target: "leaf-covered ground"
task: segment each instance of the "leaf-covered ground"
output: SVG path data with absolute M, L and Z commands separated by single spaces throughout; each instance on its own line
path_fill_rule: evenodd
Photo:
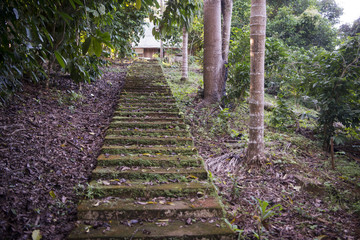
M 360 161 L 360 142 L 354 141 L 349 143 L 345 146 L 336 146 L 335 160 L 336 170 L 331 170 L 330 158 L 323 153 L 321 146 L 321 141 L 316 139 L 312 122 L 300 122 L 300 128 L 297 132 L 295 127 L 290 127 L 282 131 L 268 126 L 265 130 L 266 154 L 266 163 L 260 171 L 249 170 L 246 166 L 246 157 L 248 110 L 246 103 L 234 101 L 230 104 L 224 105 L 218 104 L 205 109 L 196 109 L 201 100 L 202 75 L 198 73 L 198 69 L 191 68 L 190 79 L 186 82 L 181 81 L 180 67 L 173 66 L 164 68 L 167 77 L 179 106 L 191 128 L 195 143 L 208 168 L 212 173 L 213 180 L 218 189 L 226 210 L 229 221 L 241 234 L 241 239 L 256 239 L 256 233 L 263 239 L 360 239 Z M 277 207 L 271 211 L 259 212 L 259 206 L 265 202 L 269 204 L 267 209 L 280 204 L 282 208 Z M 267 213 L 274 214 L 261 222 L 262 216 Z M 266 123 L 271 113 L 266 111 Z
M 44 239 L 63 239 L 74 226 L 76 218 L 76 205 L 83 192 L 96 160 L 105 132 L 119 95 L 126 71 L 126 66 L 112 65 L 105 73 L 101 79 L 90 84 L 84 84 L 81 90 L 67 76 L 56 76 L 53 82 L 58 83 L 47 90 L 41 85 L 24 84 L 22 92 L 16 93 L 8 107 L 0 109 L 0 239 L 30 239 L 33 230 L 39 230 Z

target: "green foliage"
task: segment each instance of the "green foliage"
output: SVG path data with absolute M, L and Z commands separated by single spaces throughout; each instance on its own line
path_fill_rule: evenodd
M 264 227 L 268 230 L 268 222 L 270 218 L 277 215 L 281 215 L 282 208 L 281 204 L 277 204 L 269 208 L 268 209 L 269 203 L 266 201 L 261 200 L 257 198 L 256 198 L 255 202 L 257 210 L 257 214 L 253 217 L 257 220 L 258 224 L 257 232 L 254 232 L 255 237 L 258 239 L 262 239 L 263 232 L 262 227 Z
M 293 8 L 289 7 L 283 7 L 279 9 L 276 15 L 269 23 L 267 29 L 267 35 L 282 39 L 286 44 L 290 46 L 303 47 L 308 49 L 314 46 L 323 47 L 327 49 L 332 49 L 334 45 L 332 45 L 336 38 L 336 30 L 332 27 L 332 23 L 321 15 L 318 9 L 314 6 L 309 6 L 306 10 L 299 15 L 295 15 Z
M 124 1 L 111 0 L 103 3 L 98 1 L 61 0 L 51 1 L 47 0 L 33 1 L 20 1 L 1 1 L 0 6 L 1 11 L 0 40 L 0 103 L 4 103 L 10 94 L 16 90 L 24 79 L 36 82 L 49 81 L 50 72 L 58 71 L 60 66 L 64 72 L 69 73 L 75 82 L 89 82 L 97 78 L 101 73 L 99 66 L 104 62 L 97 59 L 101 56 L 109 56 L 109 53 L 103 50 L 110 50 L 122 56 L 130 53 L 131 49 L 130 43 L 139 39 L 138 33 L 142 31 L 143 18 L 151 11 L 150 6 L 156 6 L 157 2 L 152 0 Z
M 231 22 L 232 28 L 237 28 L 241 29 L 249 25 L 250 21 L 250 16 L 251 0 L 237 0 L 233 1 L 233 7 L 232 20 Z
M 244 99 L 246 96 L 247 92 L 246 92 L 250 85 L 250 32 L 248 27 L 243 29 L 233 28 L 230 43 L 229 59 L 228 66 L 229 70 L 228 75 L 228 84 L 229 82 L 228 90 L 228 94 L 229 98 L 239 98 Z
M 294 112 L 288 104 L 288 103 L 284 101 L 283 97 L 280 93 L 278 96 L 277 105 L 273 110 L 269 122 L 272 127 L 285 131 L 287 130 L 287 126 L 291 124 L 294 124 L 296 117 L 295 113 Z
M 323 51 L 316 55 L 314 59 L 310 70 L 309 70 L 307 86 L 309 95 L 317 100 L 320 108 L 318 123 L 324 139 L 324 146 L 328 151 L 329 147 L 330 138 L 334 136 L 335 131 L 334 122 L 341 122 L 344 126 L 354 128 L 360 125 L 360 80 L 359 82 L 360 72 L 359 56 L 360 48 L 360 36 L 355 37 L 349 37 L 335 52 L 329 52 Z

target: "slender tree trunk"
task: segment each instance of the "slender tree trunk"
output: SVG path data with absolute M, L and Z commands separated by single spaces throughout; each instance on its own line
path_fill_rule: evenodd
M 187 27 L 183 27 L 183 37 L 182 54 L 182 76 L 181 80 L 183 81 L 186 81 L 188 78 L 188 32 L 186 28 Z
M 223 21 L 222 30 L 222 57 L 224 66 L 223 67 L 222 71 L 221 88 L 219 89 L 219 93 L 222 98 L 225 94 L 225 90 L 227 77 L 227 72 L 228 68 L 224 65 L 228 63 L 229 48 L 230 42 L 231 23 L 233 4 L 233 0 L 222 0 L 221 3 L 221 8 Z
M 162 36 L 160 32 L 160 59 L 163 60 L 164 53 L 163 46 Z M 163 13 L 163 0 L 160 0 L 160 4 L 161 10 L 160 8 L 161 14 L 162 17 Z
M 249 134 L 249 143 L 247 153 L 247 161 L 249 165 L 261 165 L 264 161 L 265 158 L 264 153 L 264 71 L 265 49 L 266 23 L 266 0 L 252 0 L 251 3 L 250 32 L 250 60 L 251 64 L 250 69 L 250 94 L 249 103 L 250 111 Z
M 204 100 L 203 105 L 207 105 L 219 101 L 221 97 L 219 90 L 221 86 L 221 77 L 223 64 L 222 55 L 222 46 L 221 23 L 221 0 L 204 0 L 204 68 L 204 72 L 203 76 L 204 80 Z

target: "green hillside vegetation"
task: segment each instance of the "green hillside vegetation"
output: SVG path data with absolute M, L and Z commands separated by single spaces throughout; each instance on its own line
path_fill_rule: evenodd
M 230 103 L 215 105 L 207 109 L 196 109 L 197 104 L 201 101 L 201 91 L 202 83 L 201 66 L 195 62 L 190 66 L 189 80 L 185 82 L 181 81 L 181 70 L 179 65 L 171 65 L 164 63 L 163 68 L 179 107 L 195 138 L 195 143 L 213 175 L 213 180 L 217 187 L 227 211 L 228 219 L 235 228 L 244 231 L 242 236 L 246 239 L 254 235 L 252 231 L 270 239 L 280 237 L 275 229 L 290 226 L 283 236 L 293 236 L 295 230 L 299 238 L 307 238 L 344 236 L 350 236 L 355 233 L 350 229 L 359 230 L 355 225 L 360 213 L 360 169 L 358 151 L 359 139 L 344 127 L 336 129 L 336 133 L 347 138 L 335 143 L 335 171 L 331 167 L 331 154 L 324 151 L 317 120 L 319 113 L 316 109 L 309 108 L 298 102 L 295 97 L 277 97 L 268 93 L 265 100 L 270 103 L 265 116 L 266 128 L 265 132 L 266 152 L 266 165 L 259 172 L 249 171 L 244 163 L 248 138 L 247 134 L 248 108 L 246 101 L 235 100 Z M 282 209 L 269 219 L 259 222 L 256 216 L 260 216 L 258 209 L 263 200 L 273 206 L 280 203 Z M 348 151 L 351 146 L 355 157 Z M 273 226 L 269 229 L 270 222 Z

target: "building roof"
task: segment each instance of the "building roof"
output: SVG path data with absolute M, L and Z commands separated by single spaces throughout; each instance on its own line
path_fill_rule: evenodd
M 154 28 L 154 24 L 152 23 L 147 23 L 144 28 L 145 30 L 145 32 L 144 37 L 141 38 L 139 42 L 134 48 L 160 48 L 160 41 L 156 39 L 155 38 L 152 33 L 152 29 Z

